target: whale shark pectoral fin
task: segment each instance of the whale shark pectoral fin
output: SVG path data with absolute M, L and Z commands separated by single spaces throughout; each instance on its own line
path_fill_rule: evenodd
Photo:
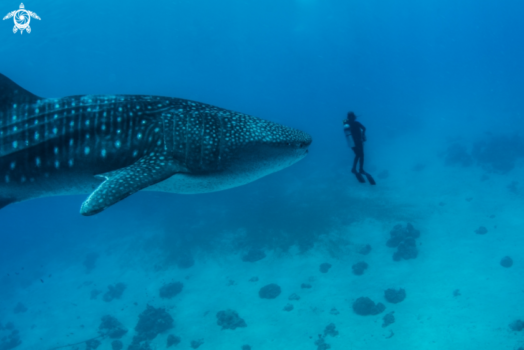
M 186 168 L 181 166 L 179 162 L 162 155 L 158 156 L 147 156 L 143 157 L 133 164 L 127 167 L 103 174 L 95 175 L 98 178 L 106 179 L 90 195 L 84 202 L 81 207 L 80 214 L 87 216 L 96 214 L 136 192 L 166 179 L 177 173 L 188 172 Z

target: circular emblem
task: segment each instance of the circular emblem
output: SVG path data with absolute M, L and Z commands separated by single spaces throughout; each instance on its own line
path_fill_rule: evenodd
M 24 9 L 20 9 L 15 13 L 14 17 L 13 15 L 14 19 L 15 26 L 19 29 L 23 31 L 24 30 L 29 26 L 30 20 L 30 16 L 28 12 Z

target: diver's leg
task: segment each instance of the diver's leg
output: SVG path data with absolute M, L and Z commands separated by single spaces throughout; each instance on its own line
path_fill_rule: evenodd
M 357 156 L 356 154 L 353 162 L 352 171 L 351 169 L 352 173 L 356 173 L 356 167 L 359 160 L 358 154 Z
M 359 172 L 362 173 L 364 172 L 363 168 L 364 160 L 363 145 L 361 142 L 360 144 L 356 145 L 355 150 L 356 155 L 358 158 L 360 164 L 359 168 Z
M 352 171 L 351 169 L 352 173 L 356 173 L 356 168 L 358 160 L 358 155 L 356 147 L 351 147 L 351 148 L 353 151 L 355 155 L 353 162 Z

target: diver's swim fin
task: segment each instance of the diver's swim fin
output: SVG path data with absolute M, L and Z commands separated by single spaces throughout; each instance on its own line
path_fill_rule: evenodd
M 366 172 L 362 172 L 361 174 L 365 175 L 365 176 L 370 184 L 372 185 L 376 185 L 376 183 L 374 179 L 370 174 Z
M 358 172 L 354 170 L 352 170 L 352 173 L 354 173 L 357 179 L 360 183 L 365 183 L 365 180 L 361 173 Z

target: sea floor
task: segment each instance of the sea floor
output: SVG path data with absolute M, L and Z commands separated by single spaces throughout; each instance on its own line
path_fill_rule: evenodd
M 328 324 L 334 323 L 338 336 L 324 336 L 324 342 L 334 349 L 374 350 L 383 349 L 516 349 L 524 344 L 524 333 L 512 331 L 508 324 L 523 317 L 524 281 L 522 196 L 509 192 L 506 187 L 512 178 L 500 174 L 481 181 L 481 173 L 474 169 L 457 177 L 452 168 L 438 169 L 441 180 L 436 187 L 431 179 L 415 173 L 383 180 L 376 188 L 352 186 L 347 190 L 364 197 L 370 191 L 381 191 L 392 205 L 409 206 L 412 213 L 412 224 L 422 233 L 417 241 L 419 253 L 416 259 L 393 261 L 392 256 L 396 249 L 385 246 L 393 226 L 406 221 L 386 221 L 364 218 L 325 237 L 312 249 L 304 253 L 292 248 L 289 252 L 267 251 L 264 259 L 254 262 L 242 262 L 240 254 L 197 254 L 194 266 L 184 269 L 174 266 L 161 268 L 162 253 L 155 249 L 137 249 L 136 238 L 107 242 L 92 271 L 87 274 L 84 266 L 55 263 L 44 268 L 53 275 L 41 283 L 33 283 L 0 304 L 3 321 L 13 321 L 23 342 L 17 349 L 49 349 L 80 343 L 63 349 L 86 349 L 84 341 L 97 336 L 101 318 L 105 315 L 115 316 L 129 332 L 121 339 L 126 348 L 131 342 L 139 315 L 148 305 L 165 309 L 174 318 L 174 327 L 156 337 L 151 343 L 151 349 L 165 349 L 168 334 L 181 337 L 181 343 L 172 349 L 192 349 L 191 341 L 201 341 L 200 349 L 233 350 L 248 344 L 252 349 L 329 349 L 316 343 Z M 361 316 L 353 312 L 352 305 L 358 297 L 366 297 L 386 305 L 386 310 L 379 315 Z M 223 330 L 217 324 L 217 312 L 229 309 L 236 311 L 248 326 Z M 168 282 L 183 282 L 183 290 L 172 299 L 160 298 L 159 289 Z M 126 288 L 120 299 L 105 302 L 102 296 L 109 286 L 119 282 L 126 283 Z M 383 292 L 389 288 L 404 288 L 406 299 L 396 305 L 386 301 Z M 272 300 L 259 298 L 259 288 L 272 283 L 281 286 L 281 294 Z M 352 264 L 365 261 L 370 267 L 360 276 L 353 273 Z M 395 322 L 383 328 L 383 316 L 394 311 Z M 509 268 L 501 267 L 500 260 L 506 256 L 513 257 L 514 265 Z M 111 339 L 101 339 L 99 350 L 111 350 Z M 27 307 L 27 311 L 14 314 L 12 310 L 19 301 Z M 373 248 L 368 255 L 359 254 L 359 249 L 368 243 Z M 159 232 L 144 233 L 144 241 L 154 241 Z M 319 267 L 323 263 L 332 264 L 328 272 L 322 273 Z M 94 288 L 104 292 L 94 299 L 90 297 Z M 475 232 L 481 225 L 488 230 L 484 235 Z M 293 292 L 299 296 L 300 300 L 288 300 Z M 283 309 L 289 304 L 294 307 L 290 312 Z

